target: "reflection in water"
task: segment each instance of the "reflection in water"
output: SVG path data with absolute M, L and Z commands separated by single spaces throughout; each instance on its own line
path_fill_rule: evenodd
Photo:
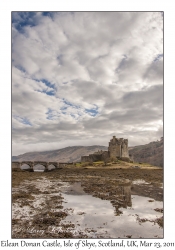
M 86 194 L 81 185 L 81 182 L 75 182 L 70 185 L 62 187 L 62 192 L 66 193 L 64 194 L 80 195 Z
M 34 172 L 44 172 L 45 170 L 45 166 L 41 165 L 42 164 L 38 164 L 33 167 Z
M 131 185 L 127 185 L 129 186 L 125 186 L 121 187 L 124 189 L 122 190 L 123 192 L 125 204 L 125 207 L 129 206 L 130 208 L 132 206 L 131 195 Z
M 123 238 L 127 235 L 132 235 L 132 238 L 156 238 L 154 237 L 163 238 L 163 230 L 158 225 L 153 223 L 154 222 L 147 221 L 143 223 L 138 223 L 138 217 L 148 219 L 155 219 L 163 215 L 157 212 L 153 209 L 163 207 L 162 202 L 156 201 L 152 202 L 148 202 L 149 197 L 143 197 L 135 195 L 131 196 L 131 186 L 129 185 L 121 186 L 120 188 L 121 194 L 117 200 L 113 203 L 108 200 L 103 200 L 94 197 L 85 193 L 82 188 L 80 181 L 68 187 L 63 187 L 64 207 L 72 211 L 70 215 L 64 220 L 64 224 L 71 223 L 75 223 L 75 228 L 70 230 L 75 234 L 79 231 L 83 231 L 91 238 L 116 238 L 120 237 Z M 119 210 L 120 207 L 120 216 L 115 216 L 115 210 Z M 111 202 L 113 205 L 112 207 Z
M 127 183 L 124 184 L 126 185 L 120 185 L 116 187 L 116 191 L 114 195 L 113 193 L 112 199 L 111 201 L 109 196 L 107 199 L 108 201 L 109 199 L 115 209 L 115 215 L 117 216 L 122 214 L 122 210 L 121 212 L 120 208 L 125 208 L 130 207 L 132 206 L 131 195 L 131 183 L 129 182 Z

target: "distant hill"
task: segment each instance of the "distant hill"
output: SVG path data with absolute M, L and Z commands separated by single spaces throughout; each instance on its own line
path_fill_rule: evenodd
M 129 148 L 129 154 L 132 154 L 134 157 L 134 161 L 136 162 L 149 163 L 149 164 L 161 167 L 163 167 L 163 144 L 163 138 L 161 138 L 160 141 L 154 141 L 149 143 L 149 144 L 132 147 Z
M 104 146 L 94 145 L 92 146 L 73 146 L 60 149 L 56 150 L 39 152 L 31 152 L 27 153 L 17 156 L 12 156 L 12 161 L 47 161 L 68 162 L 77 162 L 81 160 L 81 156 L 88 155 L 93 153 L 99 150 L 108 150 L 108 148 Z M 132 147 L 129 147 L 129 154 L 132 154 L 134 157 L 134 161 L 137 162 L 148 163 L 157 166 L 163 167 L 163 138 L 159 141 L 155 141 L 145 145 L 141 145 Z
M 17 156 L 12 156 L 12 161 L 49 161 L 68 162 L 77 162 L 81 160 L 81 156 L 88 155 L 93 153 L 99 150 L 107 150 L 107 147 L 103 146 L 95 145 L 91 146 L 73 146 L 60 149 L 56 150 L 39 152 L 31 152 L 27 153 Z

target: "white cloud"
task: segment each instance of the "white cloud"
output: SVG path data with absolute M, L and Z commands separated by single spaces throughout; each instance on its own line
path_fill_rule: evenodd
M 163 102 L 163 22 L 161 13 L 157 12 L 57 12 L 48 17 L 39 12 L 33 14 L 13 12 L 12 39 L 12 57 L 13 61 L 12 78 L 13 155 L 36 150 L 49 150 L 72 145 L 87 145 L 98 144 L 107 145 L 111 135 L 128 138 L 130 145 L 142 144 L 162 137 Z

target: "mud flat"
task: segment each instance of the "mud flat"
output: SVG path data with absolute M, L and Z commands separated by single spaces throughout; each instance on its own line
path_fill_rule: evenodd
M 72 167 L 46 172 L 28 172 L 22 171 L 12 172 L 12 238 L 163 238 L 163 170 L 159 168 L 140 169 L 118 167 L 114 168 L 102 167 L 90 167 L 82 168 Z

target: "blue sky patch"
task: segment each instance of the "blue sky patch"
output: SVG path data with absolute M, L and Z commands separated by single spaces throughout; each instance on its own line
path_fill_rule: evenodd
M 23 123 L 23 124 L 32 126 L 31 122 L 25 117 L 21 117 L 16 115 L 12 116 L 21 123 Z
M 50 82 L 49 81 L 45 79 L 41 79 L 40 81 L 46 85 L 46 87 L 53 89 L 51 90 L 46 90 L 48 89 L 40 91 L 36 90 L 39 92 L 44 93 L 50 96 L 54 96 L 55 94 L 56 88 L 55 90 L 55 85 Z M 35 79 L 34 80 L 39 82 L 39 80 Z
M 54 96 L 55 95 L 55 91 L 53 90 L 49 91 L 45 90 L 41 91 L 37 91 L 39 92 L 47 94 L 45 95 Z
M 64 106 L 65 107 L 61 107 L 60 110 L 66 110 L 68 108 Z
M 49 120 L 54 120 L 55 114 L 53 114 L 54 110 L 53 110 L 49 108 L 48 107 L 48 111 L 46 113 L 47 117 L 45 118 Z
M 26 26 L 30 26 L 31 27 L 37 25 L 36 20 L 35 15 L 36 17 L 36 12 L 19 12 L 13 11 L 12 14 L 12 25 L 16 27 L 15 28 L 21 33 L 24 33 L 24 29 Z
M 46 85 L 46 87 L 53 89 L 51 90 L 46 89 L 41 91 L 42 90 L 34 90 L 41 93 L 44 93 L 50 96 L 54 96 L 56 91 L 55 87 L 56 86 L 45 79 L 41 79 L 41 80 L 33 78 L 30 78 L 35 81 L 40 82 L 40 81 Z
M 40 79 L 32 78 L 32 80 L 34 80 L 38 82 L 40 82 L 40 81 L 46 85 L 48 87 L 53 89 L 54 91 L 55 89 L 55 84 L 52 83 L 45 79 Z
M 16 68 L 25 73 L 26 73 L 26 71 L 23 67 L 19 65 L 20 66 L 16 66 Z
M 163 54 L 159 54 L 155 57 L 154 62 L 155 62 L 160 60 L 163 56 Z
M 98 110 L 98 106 L 96 104 L 95 106 L 97 107 L 90 109 L 85 109 L 85 112 L 94 117 L 98 114 L 99 114 Z
M 128 57 L 126 57 L 128 56 L 124 54 L 123 57 L 115 71 L 116 71 L 117 74 L 123 66 L 124 67 L 126 61 Z
M 55 13 L 56 12 L 49 12 L 45 11 L 41 13 L 43 14 L 41 15 L 46 16 L 50 18 L 53 19 L 53 17 Z
M 28 125 L 32 126 L 32 125 L 28 119 L 26 118 L 22 118 L 22 123 Z
M 46 90 L 41 90 L 43 91 L 37 90 L 35 91 L 42 93 L 43 93 L 50 96 L 54 96 L 55 95 L 55 91 L 53 90 L 49 90 L 49 92 L 46 88 Z
M 72 103 L 68 101 L 63 98 L 64 99 L 62 99 L 65 104 L 67 105 L 75 108 L 78 109 L 80 108 L 80 106 L 73 104 Z
M 66 101 L 63 97 L 63 101 L 66 105 L 71 106 L 73 106 L 73 104 L 68 101 Z
M 48 87 L 55 89 L 55 85 L 50 82 L 49 81 L 45 79 L 41 79 L 42 82 Z

